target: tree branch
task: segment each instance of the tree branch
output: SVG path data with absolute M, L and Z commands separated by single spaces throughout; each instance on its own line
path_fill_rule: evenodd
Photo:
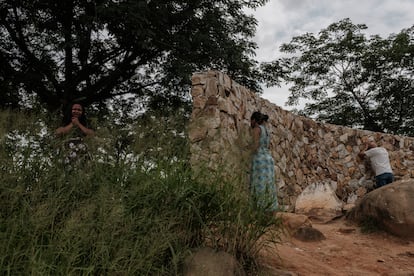
M 13 7 L 13 11 L 14 13 L 16 30 L 15 31 L 6 19 L 3 22 L 3 24 L 6 28 L 10 36 L 28 60 L 29 64 L 33 66 L 34 70 L 44 75 L 51 83 L 57 92 L 61 91 L 60 84 L 54 76 L 53 72 L 34 55 L 29 49 L 24 38 L 22 28 L 20 22 L 18 18 L 16 7 Z M 44 84 L 38 83 L 42 85 L 45 90 L 48 90 Z

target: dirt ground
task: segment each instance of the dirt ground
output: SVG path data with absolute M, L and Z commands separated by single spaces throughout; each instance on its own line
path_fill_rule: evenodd
M 414 276 L 414 242 L 398 238 L 382 232 L 376 232 L 367 234 L 362 232 L 358 226 L 350 224 L 343 218 L 324 224 L 319 224 L 313 223 L 312 226 L 322 232 L 327 239 L 315 242 L 306 242 L 300 241 L 291 237 L 284 237 L 280 243 L 271 246 L 262 252 L 263 262 L 266 266 L 292 272 L 299 276 L 324 275 L 347 276 L 369 276 L 373 275 L 390 276 Z

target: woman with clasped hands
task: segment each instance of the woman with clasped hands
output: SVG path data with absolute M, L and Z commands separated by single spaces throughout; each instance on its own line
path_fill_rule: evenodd
M 63 126 L 56 129 L 56 135 L 63 138 L 63 147 L 60 151 L 63 156 L 63 162 L 71 168 L 71 165 L 76 164 L 80 162 L 84 162 L 92 158 L 88 152 L 88 147 L 83 138 L 87 136 L 94 136 L 94 131 L 88 127 L 83 105 L 76 103 L 71 105 L 71 109 L 65 115 L 63 119 Z
M 64 126 L 58 128 L 55 133 L 60 136 L 61 135 L 69 134 L 74 131 L 75 136 L 89 136 L 94 135 L 94 131 L 87 127 L 87 122 L 83 106 L 80 104 L 76 103 L 72 105 L 71 110 L 64 118 Z

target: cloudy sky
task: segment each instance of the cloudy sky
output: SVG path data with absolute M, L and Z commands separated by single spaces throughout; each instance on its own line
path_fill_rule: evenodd
M 390 34 L 399 32 L 403 29 L 414 25 L 414 0 L 270 0 L 265 6 L 253 11 L 247 13 L 252 14 L 258 21 L 257 32 L 255 40 L 259 47 L 256 58 L 260 62 L 273 60 L 280 56 L 278 49 L 282 43 L 290 42 L 293 37 L 309 32 L 316 34 L 321 30 L 333 23 L 345 18 L 349 18 L 355 24 L 366 24 L 368 28 L 366 32 L 368 36 L 377 34 L 386 39 Z M 278 88 L 274 87 L 271 88 L 265 88 L 262 96 L 272 102 L 288 110 L 294 108 L 285 106 L 288 95 L 287 87 Z

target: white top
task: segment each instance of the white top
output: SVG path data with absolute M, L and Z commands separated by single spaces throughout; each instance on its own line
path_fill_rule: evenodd
M 380 175 L 384 173 L 392 173 L 392 169 L 390 164 L 389 157 L 388 153 L 386 149 L 382 147 L 375 147 L 365 151 L 365 155 L 370 159 L 371 166 L 374 171 L 376 176 Z

